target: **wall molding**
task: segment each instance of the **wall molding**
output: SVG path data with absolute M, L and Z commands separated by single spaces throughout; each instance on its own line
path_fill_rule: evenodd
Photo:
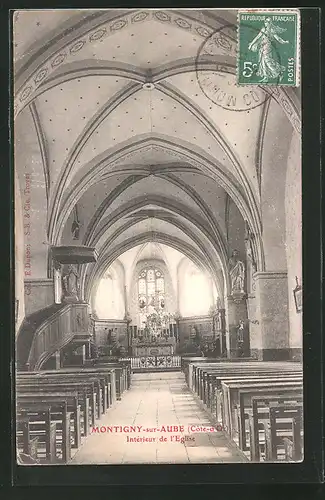
M 259 280 L 262 279 L 287 279 L 287 275 L 288 275 L 287 271 L 259 271 L 253 274 L 253 279 Z
M 45 286 L 49 285 L 54 284 L 54 280 L 50 278 L 35 278 L 37 279 L 31 278 L 25 278 L 24 281 L 25 284 L 29 284 L 37 286 Z

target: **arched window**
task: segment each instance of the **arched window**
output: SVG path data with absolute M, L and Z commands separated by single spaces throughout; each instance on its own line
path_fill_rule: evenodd
M 165 306 L 165 282 L 163 273 L 159 269 L 150 267 L 142 270 L 138 278 L 138 299 L 139 311 L 141 315 L 150 314 L 156 311 L 163 310 Z
M 184 317 L 199 316 L 208 314 L 210 308 L 213 302 L 212 287 L 206 275 L 201 272 L 193 263 L 187 261 L 187 262 L 181 275 L 179 276 L 180 280 L 180 312 Z

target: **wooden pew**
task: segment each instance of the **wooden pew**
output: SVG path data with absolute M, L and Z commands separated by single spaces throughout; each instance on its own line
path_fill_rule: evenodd
M 52 463 L 57 461 L 56 453 L 57 435 L 60 431 L 62 461 L 66 463 L 71 457 L 71 413 L 67 409 L 67 401 L 60 399 L 52 399 L 50 402 L 38 401 L 37 396 L 32 399 L 28 398 L 19 398 L 17 402 L 17 427 L 18 431 L 17 435 L 18 445 L 19 447 L 19 434 L 22 433 L 23 449 L 27 450 L 33 445 L 32 440 L 37 437 L 37 444 L 45 444 L 45 456 L 46 460 Z
M 201 394 L 202 382 L 202 377 L 204 372 L 208 370 L 213 371 L 213 370 L 221 372 L 221 371 L 225 372 L 229 370 L 234 371 L 240 370 L 241 371 L 245 370 L 251 372 L 256 371 L 256 372 L 272 370 L 273 371 L 281 370 L 282 371 L 295 371 L 301 368 L 301 365 L 297 363 L 277 362 L 264 362 L 259 363 L 253 362 L 254 363 L 248 362 L 250 363 L 241 363 L 231 364 L 225 363 L 215 364 L 201 363 L 193 365 L 193 377 L 192 390 L 194 389 L 199 395 Z
M 294 403 L 302 403 L 303 397 L 301 387 L 295 389 L 291 389 L 287 391 L 281 396 L 277 394 L 259 395 L 253 392 L 250 394 L 251 398 L 251 411 L 249 411 L 248 416 L 249 423 L 250 457 L 253 462 L 260 461 L 260 437 L 261 431 L 264 435 L 264 423 L 259 421 L 268 419 L 269 403 L 286 404 L 289 402 Z M 243 437 L 243 450 L 246 443 Z M 240 401 L 244 395 L 245 394 L 240 394 Z M 242 428 L 243 424 L 238 425 Z M 288 447 L 291 445 L 288 441 Z M 242 420 L 245 416 L 241 416 Z M 241 404 L 241 410 L 242 408 L 242 402 Z
M 71 369 L 50 370 L 38 372 L 26 372 L 23 374 L 19 374 L 17 379 L 19 380 L 23 377 L 29 378 L 32 376 L 36 378 L 38 377 L 44 379 L 50 379 L 50 378 L 58 380 L 63 377 L 65 381 L 73 382 L 82 381 L 86 382 L 91 380 L 95 383 L 97 391 L 97 400 L 102 402 L 103 407 L 101 413 L 106 412 L 107 408 L 115 402 L 116 398 L 116 392 L 114 391 L 115 385 L 115 369 L 107 370 L 96 370 L 90 369 L 86 371 L 70 368 Z M 100 418 L 100 412 L 98 411 L 97 417 Z
M 73 441 L 72 446 L 79 447 L 81 443 L 81 435 L 87 436 L 89 432 L 89 416 L 92 424 L 115 403 L 130 386 L 131 378 L 130 363 L 109 363 L 105 362 L 92 367 L 74 367 L 57 370 L 45 370 L 38 372 L 18 372 L 16 376 L 17 394 L 17 419 L 19 423 L 19 445 L 24 453 L 38 448 L 44 454 L 45 447 L 45 460 L 51 463 L 55 460 L 56 452 L 52 452 L 60 441 L 63 461 L 67 462 L 71 456 L 71 440 L 70 435 L 72 429 Z M 65 405 L 65 413 L 60 409 L 60 405 Z M 43 412 L 47 412 L 47 418 Z
M 262 364 L 255 360 L 246 361 L 242 358 L 234 359 L 226 359 L 212 360 L 207 358 L 202 361 L 192 363 L 190 367 L 192 374 L 192 378 L 195 379 L 196 377 L 196 373 L 202 368 L 203 370 L 209 368 L 214 368 L 219 369 L 217 368 L 223 367 L 227 369 L 234 367 L 234 368 L 242 366 L 251 367 L 257 367 Z M 263 364 L 267 365 L 267 362 L 263 363 Z
M 278 380 L 270 380 L 272 381 L 264 380 L 259 382 L 253 381 L 248 381 L 241 379 L 234 379 L 221 382 L 222 388 L 222 399 L 223 403 L 222 414 L 222 422 L 227 428 L 231 439 L 233 439 L 236 428 L 236 418 L 235 405 L 239 405 L 239 391 L 247 391 L 248 393 L 259 390 L 263 393 L 276 390 L 277 394 L 281 395 L 287 388 L 291 388 L 302 387 L 302 376 L 294 376 L 290 378 L 287 376 L 279 376 Z
M 120 399 L 124 391 L 130 388 L 131 382 L 131 363 L 129 360 L 128 362 L 124 361 L 116 363 L 117 362 L 110 362 L 108 358 L 107 360 L 99 358 L 99 359 L 94 360 L 93 369 L 109 369 L 111 368 L 116 370 L 116 385 L 117 399 Z
M 18 386 L 24 383 L 32 384 L 32 383 L 41 385 L 44 384 L 60 385 L 79 389 L 82 392 L 86 392 L 91 402 L 91 406 L 95 409 L 96 418 L 101 418 L 101 414 L 105 413 L 107 409 L 110 405 L 108 395 L 110 389 L 104 376 L 98 376 L 94 377 L 89 375 L 81 375 L 77 374 L 73 375 L 62 374 L 58 372 L 54 372 L 53 374 L 41 374 L 31 377 L 25 376 L 16 378 Z
M 258 363 L 258 361 L 251 358 L 232 358 L 234 359 L 226 358 L 216 358 L 194 357 L 181 357 L 181 364 L 182 370 L 185 374 L 186 381 L 188 386 L 191 387 L 192 385 L 193 368 L 196 363 L 202 365 L 206 364 L 211 366 L 219 364 L 219 363 L 224 365 L 229 364 L 234 364 L 248 362 Z
M 293 456 L 296 461 L 302 460 L 302 441 L 301 437 L 302 427 L 302 417 L 303 409 L 302 404 L 278 404 L 271 403 L 269 409 L 269 418 L 264 421 L 265 437 L 265 460 L 274 462 L 278 460 L 278 444 L 282 445 L 284 449 L 283 437 L 288 437 L 288 430 L 293 444 Z
M 217 381 L 217 387 L 215 393 L 215 417 L 218 422 L 223 422 L 223 426 L 230 425 L 225 423 L 225 409 L 230 410 L 226 403 L 222 388 L 222 383 L 231 383 L 238 382 L 238 400 L 236 396 L 235 401 L 231 401 L 231 411 L 234 407 L 234 417 L 233 422 L 236 420 L 237 410 L 241 408 L 239 399 L 241 394 L 240 390 L 241 388 L 245 389 L 248 384 L 257 384 L 262 383 L 269 385 L 283 381 L 287 382 L 288 381 L 296 382 L 301 380 L 301 374 L 289 374 L 261 373 L 258 375 L 240 374 L 225 376 L 221 376 Z
M 29 384 L 46 384 L 71 387 L 79 389 L 81 392 L 86 394 L 90 401 L 91 420 L 93 426 L 95 422 L 95 418 L 101 418 L 101 414 L 106 413 L 107 409 L 111 406 L 113 401 L 112 399 L 110 377 L 106 372 L 93 374 L 91 373 L 61 373 L 61 371 L 54 371 L 52 372 L 40 373 L 32 376 L 24 375 L 17 378 L 18 386 L 27 380 Z M 83 399 L 85 400 L 85 394 L 83 394 Z M 87 410 L 85 413 L 87 418 Z
M 208 398 L 208 389 L 209 379 L 213 378 L 214 374 L 222 374 L 226 375 L 231 374 L 242 374 L 246 373 L 250 375 L 251 374 L 266 373 L 276 372 L 274 373 L 283 372 L 296 372 L 298 371 L 291 368 L 283 367 L 270 367 L 262 365 L 257 366 L 243 365 L 237 365 L 232 367 L 226 367 L 222 366 L 218 367 L 210 367 L 206 368 L 198 367 L 197 370 L 197 376 L 196 391 L 200 397 L 200 399 L 204 400 Z
M 122 366 L 118 364 L 114 363 L 110 364 L 106 363 L 104 364 L 93 367 L 79 368 L 63 368 L 59 370 L 50 370 L 39 372 L 46 374 L 52 373 L 69 374 L 79 374 L 77 375 L 86 374 L 88 375 L 93 374 L 94 376 L 99 375 L 111 376 L 111 379 L 110 381 L 112 390 L 113 402 L 121 399 L 121 396 L 128 386 L 127 381 L 127 366 Z
M 94 383 L 90 381 L 86 383 L 82 382 L 73 382 L 66 380 L 57 382 L 57 379 L 52 380 L 35 377 L 32 380 L 25 378 L 21 381 L 17 381 L 17 389 L 18 393 L 25 394 L 32 392 L 46 393 L 50 394 L 62 391 L 70 391 L 76 390 L 78 393 L 78 403 L 80 406 L 81 413 L 80 415 L 83 419 L 83 433 L 86 437 L 89 432 L 89 412 L 91 420 L 93 426 L 95 422 L 95 416 L 97 412 L 96 402 L 97 402 L 96 398 L 97 394 L 94 387 Z
M 55 406 L 56 403 L 62 403 L 66 402 L 67 406 L 67 410 L 72 420 L 73 428 L 73 446 L 77 448 L 80 446 L 81 442 L 80 410 L 80 406 L 78 403 L 78 394 L 76 391 L 72 391 L 68 390 L 63 390 L 59 392 L 53 392 L 49 393 L 46 391 L 37 390 L 37 392 L 18 393 L 16 397 L 17 403 L 19 409 L 26 405 L 30 405 L 36 402 L 40 408 L 43 402 L 50 404 L 50 406 Z M 64 426 L 64 422 L 62 422 L 63 428 Z
M 246 422 L 249 415 L 249 407 L 253 395 L 269 395 L 279 397 L 290 390 L 302 397 L 302 363 L 290 362 L 240 362 L 232 364 L 204 362 L 200 360 L 188 365 L 192 368 L 192 380 L 188 380 L 189 385 L 215 417 L 217 423 L 221 423 L 228 429 L 230 438 L 234 439 L 238 435 L 240 448 L 247 451 L 246 434 Z M 268 450 L 272 449 L 273 436 L 275 426 L 269 426 L 268 431 Z M 288 454 L 292 448 L 291 442 L 287 439 L 285 443 Z
M 204 373 L 208 371 L 210 372 L 223 370 L 228 372 L 229 371 L 241 371 L 246 370 L 253 373 L 255 370 L 258 374 L 261 371 L 269 372 L 272 371 L 281 371 L 292 372 L 301 371 L 302 367 L 287 363 L 279 363 L 272 365 L 264 363 L 256 364 L 248 363 L 243 364 L 228 365 L 220 365 L 220 367 L 215 365 L 207 366 L 198 366 L 196 369 L 198 380 L 198 384 L 204 376 Z
M 302 401 L 302 387 L 299 383 L 297 390 L 292 389 L 288 390 L 282 388 L 279 395 L 279 390 L 276 386 L 273 390 L 273 381 L 279 381 L 279 378 L 264 377 L 260 380 L 268 384 L 267 390 L 261 390 L 259 387 L 256 391 L 243 389 L 239 391 L 239 404 L 236 413 L 238 422 L 237 427 L 239 442 L 239 446 L 242 451 L 248 451 L 246 435 L 247 429 L 246 423 L 249 423 L 249 416 L 252 412 L 255 418 L 262 418 L 259 414 L 260 408 L 262 401 L 279 402 L 290 399 L 292 394 L 295 394 L 295 400 L 298 394 Z M 302 378 L 286 377 L 285 382 L 293 381 L 302 382 Z M 256 396 L 259 395 L 259 406 L 256 406 Z M 254 420 L 251 428 L 259 427 Z M 254 430 L 254 437 L 256 437 L 256 430 Z M 250 428 L 248 425 L 248 431 Z M 261 399 L 261 394 L 263 395 Z
M 293 364 L 277 364 L 269 366 L 268 364 L 258 364 L 244 363 L 246 364 L 226 365 L 203 366 L 201 365 L 195 366 L 194 374 L 196 374 L 195 379 L 194 389 L 202 401 L 207 402 L 208 396 L 208 390 L 209 378 L 210 376 L 210 381 L 213 380 L 214 374 L 217 378 L 217 375 L 240 374 L 256 375 L 260 373 L 277 373 L 281 372 L 300 373 L 300 368 L 292 365 Z
M 211 393 L 208 399 L 209 407 L 215 411 L 217 417 L 220 416 L 220 402 L 222 395 L 220 394 L 222 391 L 222 381 L 229 381 L 235 379 L 246 381 L 250 380 L 255 381 L 263 380 L 268 378 L 272 379 L 276 379 L 280 376 L 287 377 L 301 377 L 303 373 L 299 372 L 292 372 L 288 373 L 276 370 L 277 371 L 261 370 L 255 371 L 257 370 L 252 371 L 246 370 L 243 371 L 229 372 L 225 375 L 221 374 L 215 374 L 215 373 L 210 376 L 210 386 L 208 389 L 208 394 Z
M 300 370 L 294 371 L 278 370 L 280 369 L 272 370 L 261 367 L 260 369 L 248 370 L 228 370 L 225 375 L 219 374 L 219 372 L 213 371 L 209 371 L 204 373 L 201 392 L 201 400 L 212 410 L 215 405 L 216 405 L 217 391 L 221 389 L 221 380 L 225 379 L 229 380 L 231 378 L 248 378 L 257 380 L 262 377 L 276 377 L 280 375 L 297 376 L 302 376 L 302 372 Z
M 269 373 L 276 377 L 278 376 L 280 367 L 283 375 L 287 372 L 292 375 L 301 375 L 300 367 L 301 365 L 297 363 L 278 363 L 268 362 L 270 363 L 253 364 L 249 363 L 232 365 L 232 366 L 218 365 L 220 366 L 214 365 L 207 370 L 200 365 L 203 372 L 208 373 L 208 375 L 202 390 L 202 383 L 199 387 L 198 390 L 201 400 L 206 403 L 217 423 L 222 422 L 222 412 L 221 414 L 222 402 L 218 397 L 217 384 L 225 377 L 224 373 L 226 373 L 228 378 L 231 372 L 235 376 L 246 379 L 249 375 L 252 381 L 258 380 L 261 376 L 266 377 Z M 214 386 L 207 389 L 208 384 Z M 222 425 L 226 425 L 224 421 Z M 213 394 L 211 397 L 211 390 Z
M 42 445 L 43 432 L 41 431 L 37 436 L 34 431 L 32 437 L 32 427 L 29 416 L 20 416 L 17 420 L 17 430 L 16 434 L 17 446 L 17 451 L 21 450 L 25 455 L 29 456 L 33 459 L 38 460 L 38 451 Z M 55 461 L 56 453 L 56 422 L 45 422 L 45 434 L 44 438 L 45 442 L 45 450 L 46 458 L 50 463 Z M 44 411 L 44 421 L 48 420 Z

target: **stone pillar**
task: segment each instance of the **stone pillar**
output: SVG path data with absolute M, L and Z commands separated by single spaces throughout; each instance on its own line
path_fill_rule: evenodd
M 85 359 L 87 360 L 92 358 L 91 348 L 91 344 L 89 341 L 86 345 L 85 343 L 85 351 L 86 349 L 85 355 Z
M 127 354 L 130 355 L 131 353 L 132 340 L 133 334 L 132 336 L 133 329 L 131 325 L 131 319 L 127 319 L 127 324 L 126 328 L 127 334 Z
M 56 264 L 53 274 L 54 274 L 54 296 L 55 302 L 56 304 L 60 304 L 62 300 L 62 285 L 61 266 L 60 264 Z
M 232 296 L 228 296 L 226 304 L 226 313 L 228 321 L 228 328 L 226 332 L 226 339 L 227 357 L 230 358 L 238 357 L 239 354 L 238 349 L 238 328 L 240 321 L 247 322 L 247 310 L 246 301 L 244 297 L 240 299 L 236 299 Z M 247 328 L 244 334 L 247 335 Z
M 86 345 L 83 345 L 81 350 L 82 364 L 83 365 L 85 364 L 86 356 Z
M 252 357 L 256 357 L 256 349 L 261 349 L 260 321 L 259 309 L 257 307 L 256 288 L 256 284 L 254 280 L 253 284 L 252 291 L 247 297 L 248 322 L 249 334 L 250 348 L 250 352 Z
M 289 359 L 289 324 L 288 301 L 288 294 L 287 273 L 279 271 L 265 271 L 254 273 L 255 288 L 256 318 L 258 322 L 258 326 L 254 331 L 254 335 L 251 339 L 251 355 L 260 360 L 284 360 Z
M 180 342 L 180 338 L 179 331 L 180 331 L 179 324 L 179 318 L 176 319 L 175 329 L 175 333 L 176 343 L 179 343 Z
M 61 354 L 59 350 L 57 351 L 56 351 L 54 355 L 55 363 L 55 369 L 58 370 L 61 368 Z
M 128 298 L 127 295 L 127 289 L 126 285 L 124 285 L 123 290 L 124 303 L 125 313 L 125 317 L 129 316 Z
M 220 356 L 224 356 L 227 351 L 226 332 L 226 324 L 225 313 L 225 309 L 219 309 L 219 313 L 220 327 Z

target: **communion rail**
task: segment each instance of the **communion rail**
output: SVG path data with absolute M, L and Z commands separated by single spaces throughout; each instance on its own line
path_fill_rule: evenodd
M 142 356 L 122 358 L 121 357 L 120 361 L 131 361 L 131 370 L 134 372 L 174 371 L 181 371 L 181 357 L 172 355 L 156 355 L 154 356 Z

